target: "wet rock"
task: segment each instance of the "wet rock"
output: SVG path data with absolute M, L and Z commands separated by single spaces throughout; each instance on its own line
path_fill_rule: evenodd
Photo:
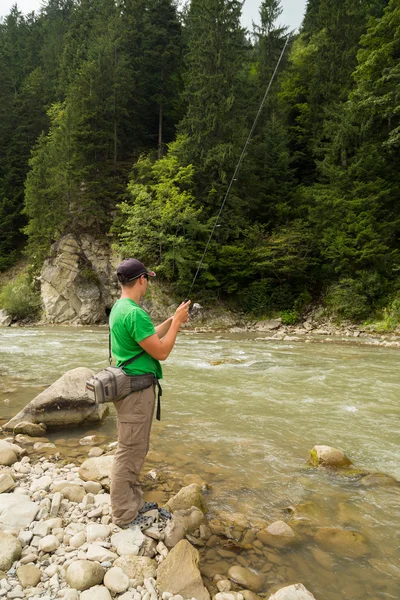
M 96 457 L 90 458 L 83 462 L 79 470 L 79 477 L 85 481 L 93 481 L 99 483 L 109 491 L 110 483 L 111 471 L 113 460 L 113 456 L 102 456 L 100 457 Z
M 114 567 L 108 570 L 104 578 L 104 585 L 113 593 L 123 593 L 128 589 L 130 585 L 130 581 L 129 577 L 125 574 L 121 568 L 117 567 Z
M 392 487 L 400 487 L 400 482 L 394 478 L 386 474 L 380 473 L 370 473 L 363 477 L 362 477 L 359 483 L 360 486 L 369 487 L 379 486 Z
M 187 533 L 192 533 L 202 525 L 205 521 L 205 517 L 202 511 L 194 506 L 193 505 L 190 509 L 186 510 L 178 510 L 174 512 L 174 517 L 176 521 L 181 523 L 185 529 Z
M 210 596 L 208 591 L 204 586 L 199 569 L 198 570 L 199 556 L 198 552 L 187 540 L 181 540 L 169 553 L 167 557 L 160 565 L 157 570 L 157 586 L 160 593 L 166 592 L 170 592 L 174 594 L 180 594 L 184 600 L 194 598 L 197 600 L 210 600 Z
M 243 534 L 250 526 L 248 519 L 242 514 L 225 511 L 221 511 L 215 518 L 211 520 L 209 524 L 212 532 L 217 535 L 223 535 L 231 539 L 239 541 L 242 537 Z
M 0 475 L 0 494 L 11 491 L 15 486 L 16 485 L 14 480 L 12 476 L 8 473 L 3 473 L 1 474 Z
M 279 548 L 294 544 L 297 540 L 297 535 L 289 525 L 283 521 L 277 521 L 268 526 L 267 528 L 260 531 L 257 535 L 257 539 L 266 545 Z
M 13 493 L 4 493 L 0 495 L 0 529 L 13 529 L 19 531 L 30 525 L 31 522 L 34 521 L 39 511 L 39 506 L 35 502 L 31 502 L 27 496 Z
M 364 536 L 358 532 L 354 531 L 337 528 L 332 528 L 326 527 L 318 530 L 314 537 L 314 541 L 320 546 L 329 551 L 332 551 L 339 555 L 356 558 L 363 556 L 368 553 L 368 545 Z
M 100 564 L 86 560 L 76 560 L 70 564 L 66 572 L 66 580 L 69 586 L 80 591 L 86 590 L 94 586 L 101 584 L 104 578 L 105 570 Z
M 333 572 L 335 567 L 335 562 L 331 555 L 320 548 L 312 548 L 311 550 L 314 558 L 317 563 L 324 568 L 329 571 Z
M 20 541 L 13 536 L 2 532 L 0 532 L 0 570 L 4 571 L 8 571 L 11 567 L 14 561 L 19 559 L 21 555 L 22 549 Z
M 203 503 L 203 499 L 201 490 L 197 484 L 191 484 L 191 485 L 184 487 L 174 496 L 166 503 L 165 507 L 169 512 L 173 513 L 178 510 L 187 510 L 196 507 L 203 512 L 205 512 L 205 508 Z
M 265 580 L 263 574 L 257 574 L 243 567 L 238 565 L 234 565 L 229 569 L 228 574 L 229 579 L 230 579 L 244 588 L 246 588 L 254 592 L 259 592 L 263 588 Z
M 314 596 L 300 583 L 298 583 L 293 585 L 287 586 L 279 590 L 274 594 L 269 597 L 269 600 L 315 600 Z
M 341 450 L 331 447 L 323 445 L 317 445 L 310 451 L 310 462 L 313 466 L 334 467 L 336 468 L 341 467 L 345 467 L 351 465 L 352 463 Z
M 23 588 L 30 587 L 36 587 L 41 579 L 41 572 L 39 568 L 33 565 L 26 564 L 20 567 L 16 571 L 17 576 Z
M 155 560 L 142 556 L 122 556 L 114 562 L 114 567 L 120 567 L 129 578 L 141 581 L 149 577 L 155 577 L 156 575 L 157 564 Z
M 96 585 L 84 591 L 80 595 L 80 600 L 112 600 L 109 590 L 104 586 L 100 585 Z
M 15 426 L 13 431 L 14 435 L 21 434 L 25 434 L 32 437 L 39 437 L 45 435 L 47 429 L 45 423 L 34 423 L 27 421 L 22 421 Z
M 97 405 L 90 400 L 86 392 L 86 381 L 94 374 L 88 368 L 80 367 L 67 372 L 55 382 L 37 396 L 21 411 L 7 423 L 3 427 L 7 430 L 13 430 L 19 423 L 27 421 L 34 423 L 43 423 L 48 427 L 72 425 L 77 425 L 87 422 L 99 422 L 108 412 L 108 405 Z

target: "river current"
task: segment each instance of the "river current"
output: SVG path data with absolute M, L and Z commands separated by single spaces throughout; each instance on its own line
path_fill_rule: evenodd
M 345 343 L 293 342 L 269 340 L 249 334 L 211 334 L 181 333 L 173 353 L 164 365 L 162 421 L 153 425 L 151 451 L 163 466 L 184 478 L 191 475 L 199 477 L 211 486 L 207 501 L 211 513 L 224 509 L 271 521 L 288 518 L 288 506 L 312 512 L 313 526 L 350 529 L 361 533 L 368 542 L 368 553 L 360 558 L 350 558 L 339 552 L 320 550 L 311 535 L 295 548 L 277 553 L 275 567 L 266 574 L 272 586 L 301 581 L 319 600 L 400 599 L 400 554 L 399 545 L 400 487 L 388 478 L 376 485 L 362 486 L 359 480 L 307 467 L 308 453 L 316 443 L 342 448 L 357 468 L 386 474 L 400 481 L 399 418 L 399 349 Z M 106 329 L 45 327 L 0 329 L 0 424 L 12 417 L 38 393 L 69 369 L 84 365 L 96 371 L 107 366 L 108 342 Z M 88 434 L 102 433 L 112 442 L 115 438 L 115 417 L 112 412 L 101 425 L 53 433 L 48 436 L 54 441 L 62 438 L 70 448 L 71 459 L 78 455 L 76 440 Z M 259 569 L 260 563 L 247 558 L 250 568 Z

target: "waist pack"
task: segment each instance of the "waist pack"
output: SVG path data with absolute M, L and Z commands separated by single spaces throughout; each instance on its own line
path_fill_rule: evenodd
M 119 367 L 108 367 L 90 378 L 86 383 L 86 389 L 88 397 L 98 404 L 120 401 L 133 392 L 146 389 L 153 385 L 158 385 L 157 412 L 156 418 L 160 421 L 160 398 L 162 394 L 162 388 L 157 378 L 153 374 L 133 375 L 128 375 L 123 371 L 123 367 L 137 360 L 144 352 L 141 352 L 132 359 L 127 360 Z

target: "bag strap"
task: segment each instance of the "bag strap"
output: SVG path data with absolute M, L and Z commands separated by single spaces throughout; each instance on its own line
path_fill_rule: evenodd
M 119 368 L 122 368 L 132 363 L 137 360 L 140 356 L 142 356 L 145 352 L 143 349 L 141 352 L 134 357 L 127 360 L 120 364 Z
M 145 353 L 144 349 L 141 352 L 134 357 L 127 360 L 122 363 L 119 368 L 122 368 L 132 363 Z M 109 363 L 111 366 L 112 362 L 112 358 L 111 337 L 111 332 L 110 325 L 108 325 L 108 336 L 109 356 Z

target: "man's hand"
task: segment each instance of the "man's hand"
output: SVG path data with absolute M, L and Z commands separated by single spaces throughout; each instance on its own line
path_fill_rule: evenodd
M 187 322 L 189 318 L 189 306 L 191 302 L 189 299 L 188 301 L 184 302 L 181 303 L 176 310 L 173 317 L 173 321 L 178 322 L 176 323 L 182 324 Z

